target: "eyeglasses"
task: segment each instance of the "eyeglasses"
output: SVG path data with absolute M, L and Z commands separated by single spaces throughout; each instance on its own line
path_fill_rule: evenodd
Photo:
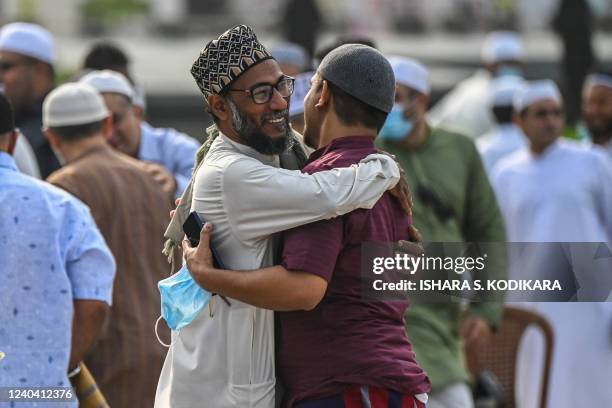
M 239 89 L 230 89 L 230 91 L 244 92 L 248 94 L 255 104 L 264 104 L 269 102 L 272 98 L 274 90 L 278 91 L 282 98 L 289 98 L 294 93 L 294 84 L 295 78 L 284 76 L 275 84 L 259 84 L 245 90 Z

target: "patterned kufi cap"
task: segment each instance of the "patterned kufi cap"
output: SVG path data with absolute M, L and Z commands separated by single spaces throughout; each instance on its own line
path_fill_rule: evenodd
M 220 93 L 248 69 L 260 62 L 273 57 L 259 41 L 251 28 L 245 25 L 238 25 L 221 34 L 219 38 L 208 43 L 201 51 L 199 56 L 192 66 L 191 72 L 198 86 L 206 99 L 211 95 Z

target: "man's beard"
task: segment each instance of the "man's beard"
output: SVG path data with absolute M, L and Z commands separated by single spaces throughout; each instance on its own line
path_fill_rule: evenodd
M 597 142 L 604 143 L 612 140 L 612 119 L 611 119 L 601 125 L 590 125 L 587 121 L 587 127 L 591 135 L 593 140 Z
M 258 152 L 267 155 L 275 155 L 283 153 L 292 147 L 294 142 L 291 129 L 289 123 L 289 113 L 288 109 L 263 115 L 261 120 L 262 122 L 261 126 L 258 125 L 244 113 L 240 110 L 232 100 L 228 99 L 229 106 L 232 112 L 232 125 L 244 143 Z M 261 127 L 264 121 L 285 118 L 285 134 L 278 138 L 273 138 L 262 132 Z

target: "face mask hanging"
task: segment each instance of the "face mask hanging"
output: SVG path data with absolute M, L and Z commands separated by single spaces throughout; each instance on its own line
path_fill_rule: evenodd
M 171 346 L 162 342 L 158 334 L 158 326 L 159 322 L 163 317 L 172 331 L 178 331 L 192 322 L 206 306 L 209 302 L 211 298 L 211 294 L 198 285 L 191 275 L 186 265 L 175 274 L 157 283 L 160 292 L 161 300 L 161 315 L 158 319 L 155 326 L 155 331 L 158 341 L 163 345 L 167 347 Z

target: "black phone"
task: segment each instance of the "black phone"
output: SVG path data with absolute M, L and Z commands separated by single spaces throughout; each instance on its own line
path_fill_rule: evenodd
M 205 223 L 199 216 L 196 212 L 191 212 L 187 218 L 183 225 L 183 230 L 189 240 L 192 247 L 198 246 L 200 239 L 200 233 Z M 219 256 L 211 242 L 210 248 L 212 253 L 214 266 L 218 269 L 226 269 L 223 264 Z

